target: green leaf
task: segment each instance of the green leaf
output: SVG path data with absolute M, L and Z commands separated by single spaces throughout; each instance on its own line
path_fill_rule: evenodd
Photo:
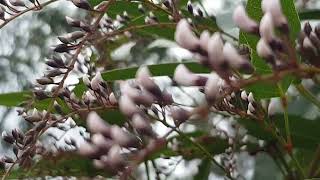
M 258 74 L 266 74 L 273 73 L 271 69 L 264 60 L 257 55 L 256 48 L 257 42 L 259 41 L 259 37 L 245 32 L 241 31 L 239 37 L 240 43 L 248 45 L 252 51 L 253 66 L 254 65 Z M 290 36 L 292 43 L 294 40 L 297 36 L 300 31 L 300 22 L 293 0 L 281 0 L 282 8 L 284 13 L 287 17 L 290 29 Z M 248 91 L 252 91 L 257 98 L 265 98 L 276 97 L 280 96 L 276 85 L 272 84 L 256 84 L 248 87 Z M 258 22 L 259 22 L 263 15 L 261 7 L 261 0 L 248 0 L 247 4 L 247 8 L 248 15 Z M 285 90 L 288 88 L 292 81 L 292 78 L 287 77 L 282 81 L 282 85 Z
M 320 18 L 320 10 L 316 9 L 312 10 L 306 10 L 299 12 L 299 16 L 301 20 L 319 20 Z
M 294 115 L 290 115 L 289 118 L 290 127 L 293 144 L 294 148 L 298 148 L 312 150 L 316 148 L 319 142 L 320 134 L 318 130 L 320 127 L 320 118 L 313 120 L 305 119 Z M 260 122 L 249 119 L 240 119 L 239 121 L 248 131 L 252 135 L 260 139 L 270 141 L 275 139 L 269 129 L 264 127 L 264 122 Z M 283 137 L 285 132 L 284 117 L 281 115 L 277 115 L 274 119 L 275 124 L 278 129 Z
M 209 179 L 209 177 L 211 170 L 212 163 L 211 163 L 210 159 L 203 159 L 201 163 L 198 168 L 198 172 L 194 177 L 193 179 L 196 180 L 205 180 Z
M 32 93 L 29 91 L 22 91 L 24 92 L 20 92 L 6 93 L 0 94 L 0 105 L 6 106 L 9 107 L 20 106 L 18 105 L 32 96 Z

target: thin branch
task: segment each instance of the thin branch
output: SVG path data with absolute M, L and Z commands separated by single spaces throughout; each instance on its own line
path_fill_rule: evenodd
M 30 11 L 38 11 L 39 9 L 39 7 L 34 5 L 35 6 L 26 9 L 22 11 L 21 11 L 13 16 L 7 19 L 0 25 L 0 29 L 6 25 L 13 20 Z M 40 4 L 41 9 L 46 6 L 54 2 L 59 1 L 57 0 L 50 0 L 44 3 Z
M 314 152 L 314 157 L 310 165 L 309 171 L 308 173 L 308 177 L 311 178 L 315 175 L 318 165 L 319 167 L 320 157 L 320 144 L 319 144 L 315 153 Z

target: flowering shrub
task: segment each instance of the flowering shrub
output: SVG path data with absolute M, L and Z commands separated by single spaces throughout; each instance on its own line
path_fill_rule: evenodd
M 160 3 L 144 0 L 131 1 L 113 0 L 89 3 L 85 0 L 70 0 L 79 9 L 87 10 L 88 17 L 84 19 L 66 17 L 66 24 L 77 30 L 58 37 L 60 42 L 52 48 L 54 55 L 46 60 L 47 69 L 42 77 L 38 78 L 31 92 L 12 93 L 0 95 L 17 97 L 8 102 L 0 100 L 0 104 L 19 107 L 18 114 L 30 125 L 27 130 L 2 131 L 2 138 L 12 149 L 14 157 L 4 156 L 0 162 L 4 169 L 3 179 L 9 177 L 42 176 L 41 171 L 46 163 L 62 160 L 62 164 L 57 163 L 48 169 L 71 168 L 70 172 L 60 172 L 52 175 L 83 176 L 112 176 L 122 179 L 134 179 L 136 170 L 144 163 L 147 177 L 150 178 L 150 162 L 158 180 L 166 174 L 159 169 L 155 160 L 181 157 L 186 160 L 195 159 L 203 160 L 198 170 L 208 178 L 209 172 L 203 172 L 202 166 L 215 167 L 226 179 L 247 179 L 240 171 L 238 153 L 246 152 L 252 155 L 262 152 L 269 154 L 277 164 L 284 179 L 294 179 L 315 178 L 320 176 L 319 150 L 318 146 L 320 135 L 317 131 L 320 122 L 305 119 L 302 114 L 293 116 L 290 112 L 291 95 L 287 92 L 289 86 L 295 87 L 301 96 L 320 109 L 320 100 L 301 84 L 302 79 L 313 79 L 315 86 L 319 86 L 318 74 L 320 70 L 319 54 L 320 50 L 320 25 L 313 27 L 307 22 L 300 31 L 300 18 L 291 0 L 248 0 L 246 7 L 240 5 L 233 11 L 233 21 L 240 28 L 239 37 L 234 37 L 218 27 L 214 20 L 198 3 L 181 0 L 166 0 Z M 178 45 L 191 53 L 193 61 L 120 68 L 118 64 L 111 68 L 101 62 L 108 62 L 103 48 L 114 43 L 135 42 L 145 38 L 156 39 L 160 37 L 175 41 Z M 42 3 L 35 1 L 27 5 L 19 0 L 3 1 L 0 9 L 1 27 L 23 14 L 32 11 L 42 10 L 43 7 L 56 1 L 52 0 Z M 184 89 L 190 87 L 198 93 L 187 95 L 195 99 L 195 103 L 187 104 L 178 100 L 172 88 Z M 54 127 L 66 132 L 84 125 L 88 131 L 81 129 L 79 136 L 69 138 L 59 137 L 49 131 Z M 231 126 L 226 129 L 212 123 L 213 115 L 219 115 L 220 119 L 227 122 Z M 205 124 L 208 130 L 204 130 L 196 126 L 194 132 L 187 131 L 185 127 L 195 122 Z M 80 75 L 79 84 L 69 84 L 65 82 L 73 74 Z M 303 156 L 308 156 L 314 151 L 313 158 L 305 165 L 298 156 L 303 152 Z M 170 78 L 170 86 L 164 86 L 161 82 L 160 76 Z M 46 146 L 45 137 L 54 138 L 54 147 Z M 89 161 L 84 168 L 70 162 Z M 159 123 L 166 128 L 166 133 L 159 133 Z M 57 145 L 62 138 L 65 143 L 63 147 Z M 92 163 L 96 169 L 90 168 Z

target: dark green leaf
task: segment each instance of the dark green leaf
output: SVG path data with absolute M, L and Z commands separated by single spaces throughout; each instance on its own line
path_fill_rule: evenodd
M 320 134 L 318 130 L 320 127 L 320 118 L 313 120 L 305 119 L 294 115 L 290 115 L 289 118 L 290 127 L 293 144 L 295 148 L 307 149 L 312 150 L 317 147 L 320 138 Z M 271 132 L 270 132 L 269 128 L 265 128 L 264 122 L 260 122 L 249 119 L 243 119 L 238 121 L 248 130 L 248 133 L 258 138 L 263 139 L 269 141 L 274 139 Z M 284 117 L 281 115 L 277 115 L 275 119 L 275 124 L 278 129 L 283 137 L 285 137 Z
M 301 20 L 319 20 L 320 18 L 320 10 L 316 9 L 314 10 L 305 10 L 301 12 L 299 12 L 299 16 Z

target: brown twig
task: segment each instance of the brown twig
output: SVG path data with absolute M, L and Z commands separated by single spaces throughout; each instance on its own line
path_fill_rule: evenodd
M 34 5 L 35 6 L 26 9 L 22 11 L 21 11 L 13 16 L 7 19 L 0 25 L 0 29 L 6 25 L 13 20 L 30 11 L 38 11 L 39 9 L 39 7 Z M 40 4 L 41 5 L 41 9 L 42 8 L 54 2 L 59 1 L 57 0 L 50 0 L 44 3 Z

